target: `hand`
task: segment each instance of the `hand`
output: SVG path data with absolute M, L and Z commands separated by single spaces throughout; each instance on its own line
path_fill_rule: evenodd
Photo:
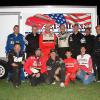
M 40 77 L 40 73 L 37 73 L 36 76 L 38 79 Z
M 88 79 L 89 75 L 85 75 L 84 77 L 86 81 Z
M 77 72 L 81 71 L 81 68 L 78 68 Z
M 25 63 L 25 61 L 22 61 L 23 66 Z
M 14 67 L 17 67 L 18 65 L 14 63 L 10 64 Z
M 62 63 L 63 61 L 63 59 L 61 58 L 59 58 Z
M 92 68 L 89 68 L 89 71 L 92 72 Z
M 77 73 L 77 75 L 80 75 L 81 74 L 81 70 L 78 70 Z

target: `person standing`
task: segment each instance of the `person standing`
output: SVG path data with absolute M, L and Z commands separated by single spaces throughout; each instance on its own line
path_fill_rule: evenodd
M 84 35 L 79 32 L 79 28 L 78 24 L 75 24 L 73 27 L 73 35 L 72 33 L 69 37 L 69 46 L 72 51 L 72 54 L 74 55 L 72 55 L 75 59 L 77 56 L 80 52 L 80 48 L 84 43 L 85 45 L 86 41 Z
M 65 25 L 62 24 L 60 27 L 60 32 L 57 39 L 57 44 L 56 48 L 59 55 L 59 58 L 60 56 L 63 60 L 65 57 L 65 53 L 69 48 L 68 37 L 69 39 L 70 34 L 66 32 L 66 28 Z
M 90 28 L 86 28 L 85 31 L 85 37 L 86 41 L 87 53 L 91 55 L 92 59 L 93 58 L 94 46 L 94 42 L 95 36 L 93 35 L 91 35 L 91 29 Z
M 48 56 L 50 52 L 51 49 L 55 49 L 56 41 L 56 36 L 51 30 L 51 24 L 46 24 L 45 29 L 40 35 L 40 39 L 39 42 L 40 48 L 45 58 L 48 58 Z
M 94 74 L 96 77 L 96 68 L 94 56 L 94 46 L 95 36 L 91 34 L 91 28 L 86 28 L 85 31 L 85 33 L 86 45 L 85 45 L 87 50 L 86 50 L 88 54 L 90 54 L 91 55 L 93 64 Z
M 8 55 L 10 51 L 11 52 L 13 50 L 15 42 L 16 43 L 20 43 L 21 47 L 21 50 L 24 51 L 25 49 L 25 45 L 24 36 L 20 33 L 19 32 L 19 25 L 15 25 L 13 28 L 13 33 L 9 35 L 8 36 L 6 46 L 6 55 Z
M 97 35 L 95 39 L 94 48 L 94 59 L 97 67 L 98 77 L 98 81 L 96 82 L 100 82 L 100 25 L 99 25 L 97 26 L 96 27 L 96 31 Z
M 32 33 L 27 35 L 25 38 L 27 42 L 26 46 L 26 50 L 27 56 L 28 57 L 35 54 L 35 51 L 38 47 L 39 49 L 39 37 L 38 30 L 37 26 L 32 26 Z

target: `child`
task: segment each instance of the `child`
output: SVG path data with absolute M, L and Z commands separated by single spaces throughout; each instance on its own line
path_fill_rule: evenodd
M 65 86 L 68 86 L 70 81 L 70 80 L 74 82 L 75 82 L 76 77 L 76 73 L 78 69 L 79 66 L 78 65 L 77 60 L 71 57 L 72 56 L 72 52 L 69 50 L 64 54 L 68 57 L 65 59 L 64 58 L 64 62 L 66 67 L 66 71 L 65 75 L 66 73 L 65 78 Z

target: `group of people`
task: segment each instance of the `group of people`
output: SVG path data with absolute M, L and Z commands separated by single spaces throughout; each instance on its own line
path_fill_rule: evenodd
M 98 80 L 96 81 L 100 82 L 100 32 L 100 25 L 96 26 L 96 30 L 97 36 L 95 36 L 91 35 L 91 29 L 86 27 L 85 31 L 85 35 L 79 32 L 79 27 L 76 23 L 73 27 L 73 33 L 71 34 L 68 33 L 66 28 L 64 24 L 60 25 L 59 30 L 59 34 L 57 35 L 51 31 L 51 27 L 50 23 L 45 25 L 45 30 L 40 33 L 38 33 L 38 29 L 36 25 L 32 26 L 32 33 L 28 34 L 25 38 L 22 34 L 19 33 L 19 26 L 15 25 L 13 29 L 14 31 L 13 33 L 8 36 L 6 47 L 6 53 L 8 60 L 8 81 L 11 81 L 15 87 L 18 87 L 25 78 L 24 74 L 24 70 L 28 75 L 28 78 L 30 82 L 31 86 L 35 86 L 43 82 L 47 83 L 48 84 L 55 84 L 56 82 L 60 83 L 60 86 L 63 87 L 68 86 L 71 80 L 74 84 L 76 79 L 81 80 L 83 84 L 89 84 L 96 80 L 96 66 L 97 68 L 98 76 Z

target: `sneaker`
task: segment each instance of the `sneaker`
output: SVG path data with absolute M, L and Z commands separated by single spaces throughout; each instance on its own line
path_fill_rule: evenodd
M 96 82 L 100 83 L 100 80 L 99 80 Z
M 57 83 L 55 81 L 51 84 L 55 85 Z
M 19 88 L 19 86 L 17 85 L 14 87 Z
M 65 87 L 65 85 L 62 81 L 60 84 L 60 87 Z
M 21 80 L 22 83 L 25 83 L 25 80 Z

